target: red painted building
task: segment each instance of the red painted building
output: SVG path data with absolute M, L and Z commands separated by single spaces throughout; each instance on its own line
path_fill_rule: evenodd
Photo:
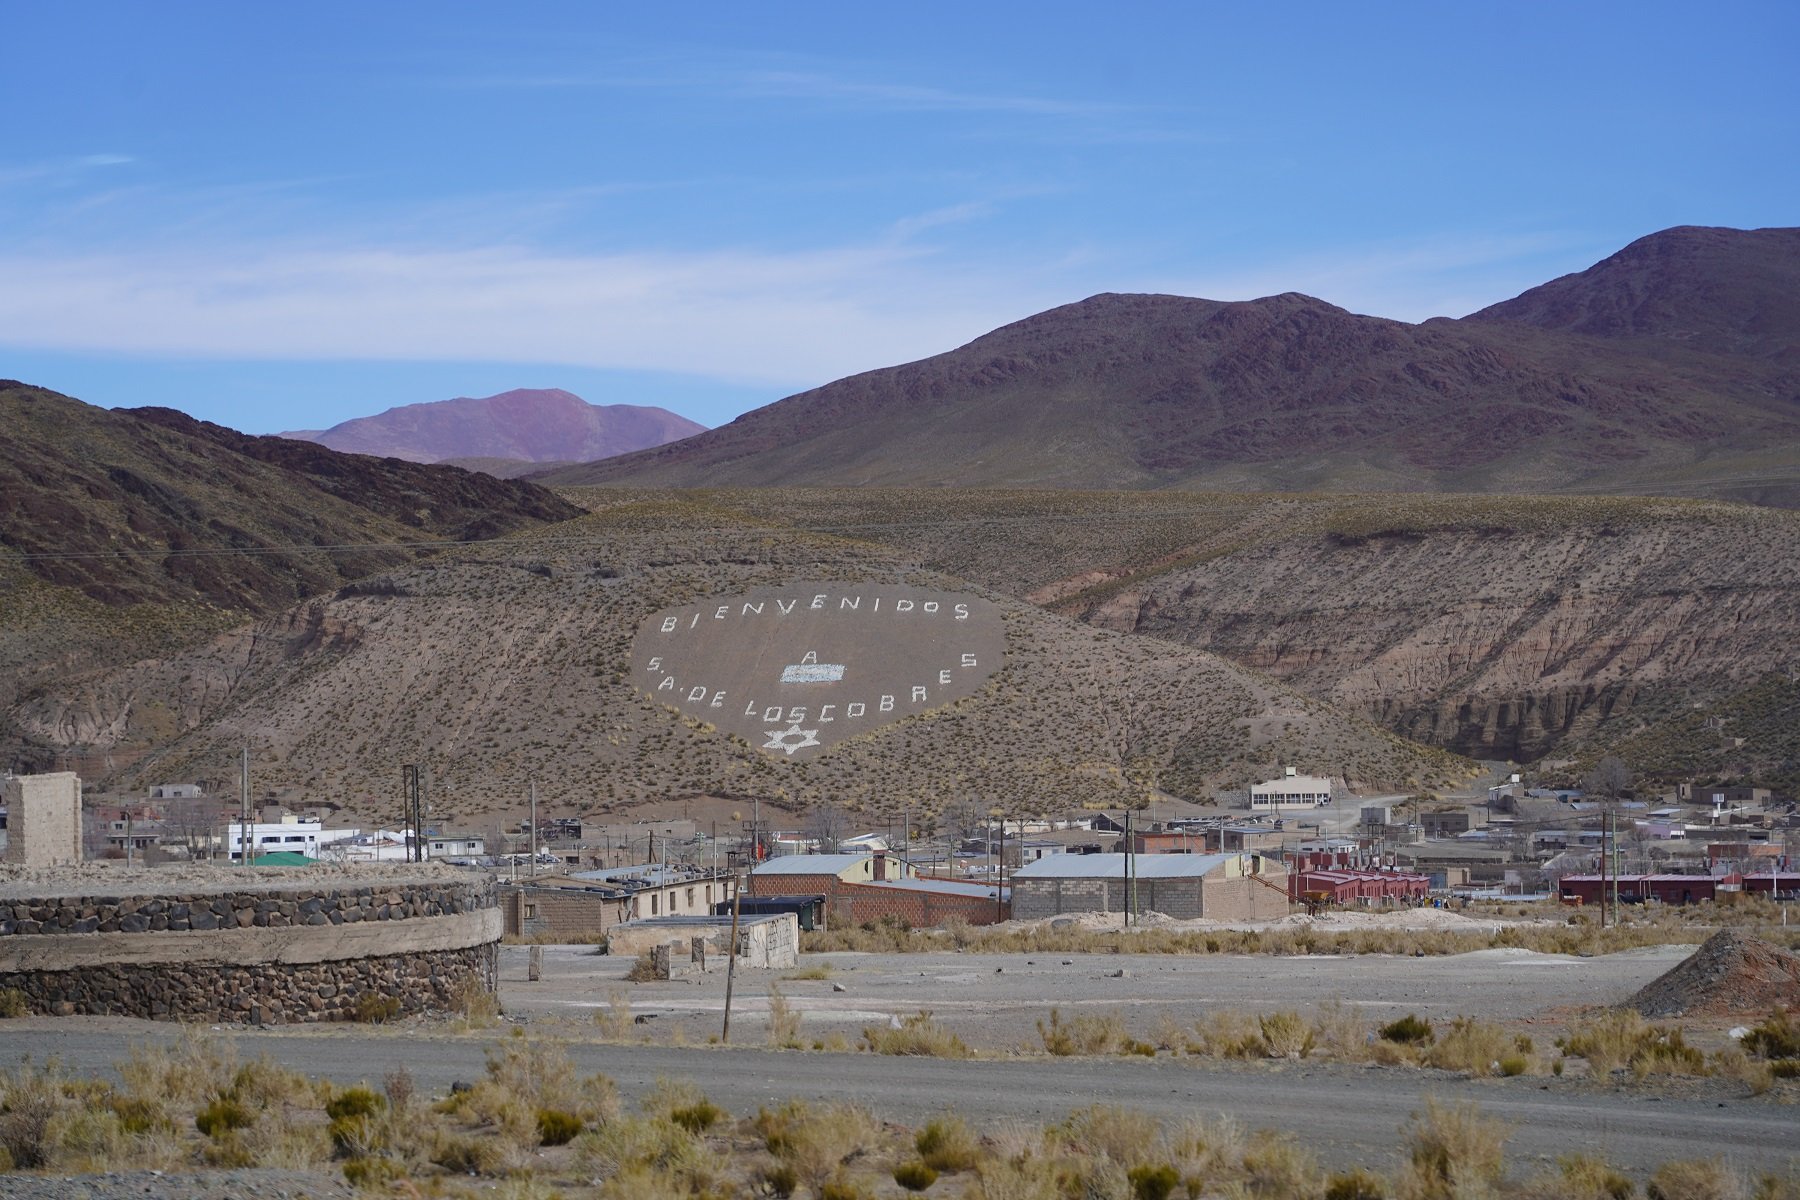
M 1715 900 L 1720 891 L 1738 890 L 1740 876 L 1671 875 L 1654 874 L 1650 875 L 1622 875 L 1617 877 L 1617 894 L 1622 902 L 1637 903 L 1648 901 L 1679 905 Z M 1613 892 L 1613 877 L 1597 875 L 1564 876 L 1559 885 L 1559 894 L 1565 902 L 1578 901 L 1585 905 L 1597 905 L 1604 894 L 1609 895 Z
M 1289 876 L 1290 899 L 1301 901 L 1308 893 L 1325 895 L 1330 903 L 1337 905 L 1375 905 L 1423 900 L 1429 892 L 1429 879 L 1426 875 L 1398 872 L 1313 867 L 1292 871 Z

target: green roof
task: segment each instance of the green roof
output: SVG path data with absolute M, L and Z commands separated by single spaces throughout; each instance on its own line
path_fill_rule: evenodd
M 254 855 L 250 865 L 257 867 L 299 867 L 316 865 L 318 861 L 301 853 L 290 851 L 282 851 Z

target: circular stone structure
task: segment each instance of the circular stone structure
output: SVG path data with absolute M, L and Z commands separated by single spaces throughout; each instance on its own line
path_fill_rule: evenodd
M 221 868 L 109 869 L 96 865 L 0 875 L 0 989 L 18 989 L 33 1012 L 280 1024 L 352 1019 L 365 995 L 392 997 L 403 1013 L 448 1009 L 471 988 L 494 990 L 503 918 L 492 878 L 430 864 L 364 868 Z
M 633 652 L 634 683 L 653 698 L 747 741 L 769 756 L 790 760 L 816 757 L 841 740 L 972 696 L 1001 665 L 1006 638 L 998 606 L 976 595 L 889 584 L 803 583 L 721 596 L 655 613 L 640 626 Z

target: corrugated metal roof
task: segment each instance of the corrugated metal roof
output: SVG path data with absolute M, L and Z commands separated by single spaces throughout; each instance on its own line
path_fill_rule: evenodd
M 1126 854 L 1108 854 L 1065 854 L 1049 855 L 1010 873 L 1012 879 L 1067 878 L 1124 878 Z M 1216 870 L 1228 860 L 1238 858 L 1238 854 L 1136 854 L 1133 873 L 1140 879 L 1198 877 Z
M 753 869 L 752 874 L 761 875 L 802 874 L 837 874 L 871 860 L 872 855 L 866 853 L 802 854 L 780 856 L 768 860 Z

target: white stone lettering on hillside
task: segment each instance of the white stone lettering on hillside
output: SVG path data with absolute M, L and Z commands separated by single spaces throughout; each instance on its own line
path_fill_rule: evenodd
M 703 718 L 722 733 L 738 735 L 778 761 L 796 761 L 824 753 L 841 740 L 972 697 L 1003 662 L 1005 635 L 997 606 L 979 597 L 894 584 L 788 586 L 712 598 L 657 613 L 643 621 L 632 654 L 640 689 L 671 709 Z

